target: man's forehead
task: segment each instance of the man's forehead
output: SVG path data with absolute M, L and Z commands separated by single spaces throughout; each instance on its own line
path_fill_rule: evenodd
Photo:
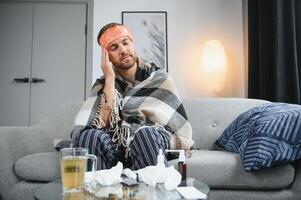
M 126 41 L 130 41 L 130 38 L 126 36 L 122 36 L 124 37 L 121 37 L 115 40 L 110 43 L 109 43 L 108 47 L 112 46 L 113 45 L 117 45 L 119 43 Z
M 127 37 L 132 41 L 134 41 L 132 33 L 129 31 L 127 27 L 123 26 L 113 26 L 105 31 L 101 36 L 99 42 L 101 45 L 103 47 L 107 49 L 108 49 L 110 43 L 114 42 L 113 41 L 118 39 L 118 40 L 122 37 Z

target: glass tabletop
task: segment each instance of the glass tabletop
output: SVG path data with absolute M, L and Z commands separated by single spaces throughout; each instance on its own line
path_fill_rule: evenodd
M 37 200 L 75 200 L 124 200 L 171 200 L 184 199 L 178 192 L 174 190 L 170 191 L 166 191 L 163 184 L 158 184 L 155 188 L 142 183 L 132 186 L 127 186 L 123 184 L 117 184 L 110 186 L 104 186 L 98 185 L 91 191 L 84 189 L 80 192 L 76 192 L 67 194 L 63 196 L 62 193 L 62 185 L 60 179 L 46 184 L 36 189 L 34 193 L 34 198 Z M 181 183 L 179 186 L 193 186 L 202 192 L 208 195 L 209 191 L 209 187 L 204 183 L 198 180 L 191 178 L 187 178 L 187 180 Z

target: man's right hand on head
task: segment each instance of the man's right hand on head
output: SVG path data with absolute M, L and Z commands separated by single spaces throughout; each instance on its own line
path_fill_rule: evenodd
M 113 79 L 114 81 L 115 77 L 115 74 L 112 64 L 109 59 L 109 54 L 107 50 L 106 49 L 102 47 L 101 60 L 101 67 L 104 75 L 106 79 Z

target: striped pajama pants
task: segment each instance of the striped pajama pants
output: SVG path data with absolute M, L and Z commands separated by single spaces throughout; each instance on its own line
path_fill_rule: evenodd
M 90 154 L 93 154 L 97 156 L 97 169 L 107 169 L 112 167 L 116 165 L 118 161 L 121 161 L 125 167 L 130 168 L 133 170 L 137 170 L 145 167 L 151 165 L 157 165 L 157 156 L 160 149 L 164 150 L 170 148 L 170 137 L 167 131 L 161 128 L 153 126 L 146 126 L 136 131 L 135 135 L 130 145 L 130 150 L 128 158 L 126 161 L 124 157 L 125 153 L 125 149 L 122 145 L 117 148 L 117 144 L 112 142 L 112 135 L 104 130 L 94 129 L 89 129 L 82 132 L 76 142 L 77 147 L 87 148 Z M 165 164 L 167 164 L 167 161 L 165 157 Z M 88 168 L 92 168 L 89 165 Z

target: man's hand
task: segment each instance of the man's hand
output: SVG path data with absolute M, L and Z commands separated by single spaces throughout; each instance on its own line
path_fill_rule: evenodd
M 102 47 L 101 63 L 101 67 L 104 75 L 106 79 L 113 79 L 114 81 L 115 77 L 115 74 L 112 64 L 109 59 L 109 55 L 107 50 L 106 49 Z
M 104 48 L 102 48 L 101 61 L 101 67 L 105 78 L 105 82 L 103 90 L 103 92 L 105 95 L 105 99 L 106 103 L 110 105 L 114 105 L 115 98 L 114 100 L 115 92 L 115 74 L 114 69 L 111 62 L 110 63 L 108 51 Z M 100 116 L 102 121 L 104 122 L 105 126 L 108 126 L 110 122 L 111 110 L 104 107 L 103 108 L 101 104 L 99 104 L 101 111 L 102 115 Z

